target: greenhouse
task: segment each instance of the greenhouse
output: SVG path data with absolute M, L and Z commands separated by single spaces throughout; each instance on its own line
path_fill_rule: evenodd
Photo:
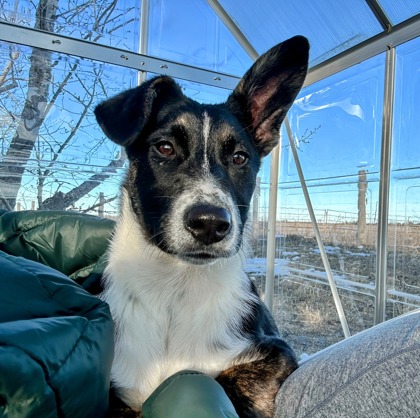
M 174 78 L 185 96 L 205 105 L 225 103 L 252 64 L 273 46 L 301 34 L 310 44 L 308 72 L 301 88 L 281 124 L 278 144 L 261 162 L 247 216 L 244 270 L 272 315 L 283 339 L 292 347 L 300 361 L 385 322 L 420 311 L 420 129 L 420 0 L 262 0 L 258 1 L 210 0 L 0 0 L 0 252 L 48 265 L 91 291 L 92 280 L 103 272 L 104 256 L 121 208 L 121 186 L 132 157 L 130 146 L 109 140 L 94 115 L 98 105 L 124 91 L 144 84 L 161 74 Z M 0 416 L 20 417 L 19 412 L 2 415 L 8 397 L 15 399 L 0 378 Z M 105 416 L 66 411 L 56 416 Z M 418 401 L 416 414 L 408 406 L 400 417 L 414 417 L 420 410 Z M 66 235 L 77 242 L 84 235 L 84 248 L 66 242 Z M 0 338 L 4 332 L 2 325 L 12 319 L 0 313 Z M 419 397 L 419 375 L 414 372 L 413 383 Z M 299 415 L 295 416 L 357 416 L 349 414 Z M 0 311 L 5 311 L 6 296 L 0 296 Z M 5 295 L 11 290 L 0 282 L 0 294 Z M 100 235 L 103 240 L 99 246 L 91 240 Z M 93 308 L 86 305 L 88 316 Z

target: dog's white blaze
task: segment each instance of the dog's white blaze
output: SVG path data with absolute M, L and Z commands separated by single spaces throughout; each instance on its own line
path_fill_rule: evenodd
M 210 174 L 210 167 L 208 155 L 208 143 L 210 134 L 211 122 L 210 117 L 207 112 L 204 112 L 203 117 L 203 129 L 204 147 L 204 151 L 203 166 L 205 174 Z
M 250 294 L 248 288 L 248 281 L 242 270 L 242 259 L 238 254 L 228 259 L 222 259 L 210 265 L 193 266 L 167 254 L 147 242 L 139 224 L 131 210 L 128 197 L 124 194 L 121 213 L 111 244 L 108 266 L 106 270 L 107 284 L 101 298 L 109 303 L 116 327 L 115 356 L 112 371 L 112 379 L 120 389 L 119 394 L 132 409 L 139 409 L 144 401 L 163 380 L 180 370 L 193 369 L 215 376 L 230 365 L 236 357 L 251 345 L 250 341 L 233 330 L 240 329 L 242 317 L 249 308 Z

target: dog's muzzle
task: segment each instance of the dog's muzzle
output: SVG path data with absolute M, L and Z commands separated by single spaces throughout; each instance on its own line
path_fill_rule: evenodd
M 206 204 L 200 204 L 192 207 L 185 213 L 184 220 L 185 229 L 190 232 L 195 239 L 206 246 L 222 241 L 227 236 L 231 229 L 232 223 L 232 217 L 230 211 L 225 208 Z

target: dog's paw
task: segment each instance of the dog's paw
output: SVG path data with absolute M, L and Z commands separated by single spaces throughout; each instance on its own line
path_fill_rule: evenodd
M 217 377 L 217 381 L 221 384 L 234 406 L 238 414 L 242 418 L 271 418 L 274 413 L 274 400 L 277 392 L 280 386 L 276 379 L 263 379 L 258 374 L 255 362 L 233 367 L 224 371 Z
M 233 404 L 238 414 L 242 418 L 270 418 L 274 416 L 275 400 L 278 390 L 288 376 L 298 367 L 296 359 L 291 349 L 281 339 L 274 339 L 267 343 L 260 344 L 256 349 L 259 353 L 259 359 L 252 361 L 236 365 L 220 373 L 216 380 L 222 385 Z

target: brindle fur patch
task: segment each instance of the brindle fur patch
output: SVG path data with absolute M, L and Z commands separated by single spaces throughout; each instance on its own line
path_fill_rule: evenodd
M 234 366 L 222 372 L 216 379 L 223 387 L 233 404 L 238 414 L 242 418 L 270 418 L 274 416 L 275 401 L 276 395 L 280 387 L 288 376 L 298 367 L 297 360 L 289 347 L 281 339 L 274 339 L 270 342 L 266 342 L 260 349 L 266 353 L 265 357 L 255 361 Z

